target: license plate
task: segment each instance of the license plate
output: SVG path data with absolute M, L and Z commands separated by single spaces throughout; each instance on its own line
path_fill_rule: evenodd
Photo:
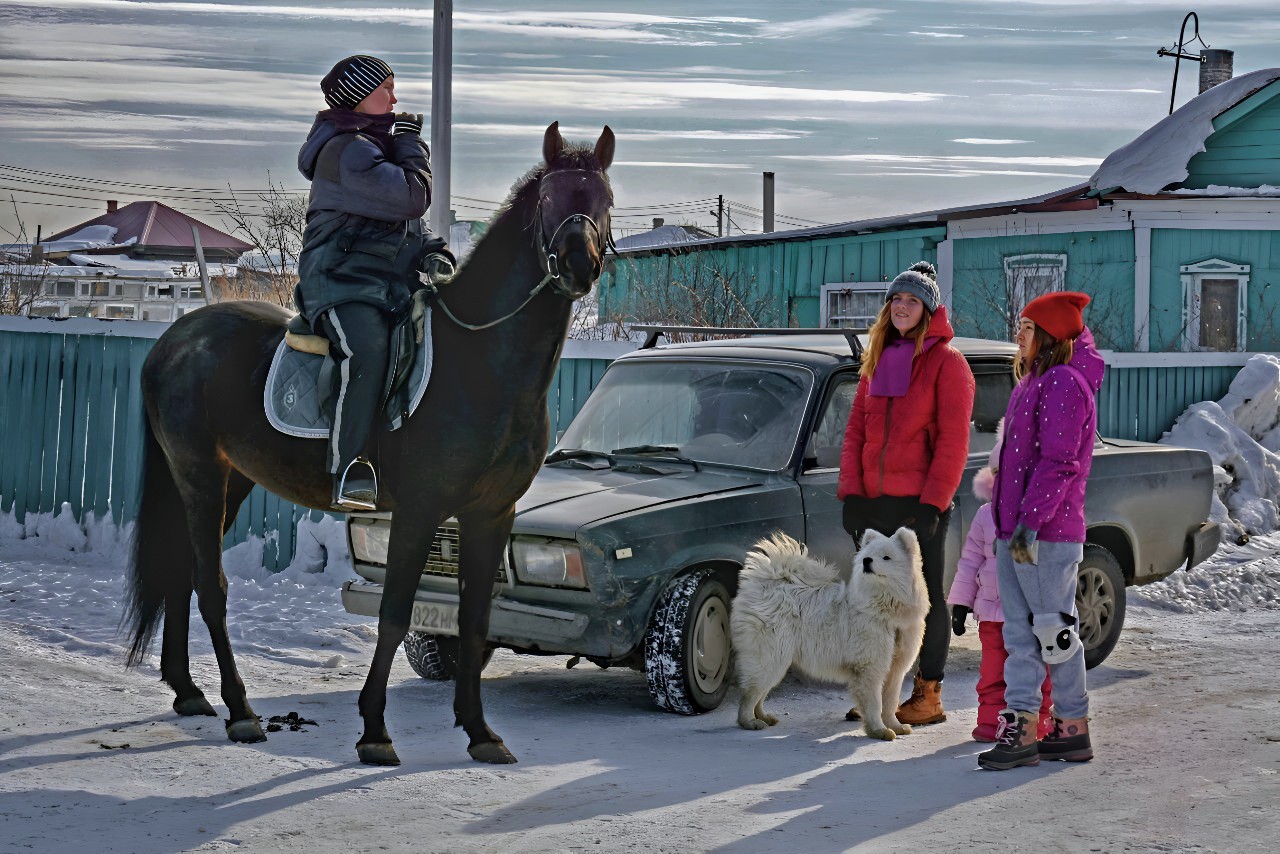
M 423 602 L 415 602 L 413 606 L 410 623 L 410 630 L 432 634 L 454 636 L 458 636 L 458 610 L 456 606 L 441 603 Z

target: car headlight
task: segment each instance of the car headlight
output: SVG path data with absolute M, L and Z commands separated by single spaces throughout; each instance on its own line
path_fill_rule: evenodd
M 575 542 L 539 537 L 517 536 L 512 540 L 512 552 L 515 570 L 518 578 L 528 584 L 549 586 L 572 587 L 584 589 L 588 587 L 580 550 Z
M 387 561 L 390 536 L 390 525 L 384 522 L 371 521 L 365 522 L 352 518 L 348 525 L 352 556 L 359 561 L 385 565 Z

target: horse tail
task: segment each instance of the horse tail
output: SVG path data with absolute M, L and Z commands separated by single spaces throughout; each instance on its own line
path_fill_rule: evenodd
M 164 613 L 166 599 L 170 593 L 182 593 L 183 584 L 189 592 L 194 570 L 194 554 L 190 546 L 183 501 L 165 455 L 156 438 L 148 419 L 144 416 L 143 480 L 139 509 L 134 524 L 132 551 L 123 624 L 128 624 L 132 639 L 125 666 L 136 666 L 144 659 Z

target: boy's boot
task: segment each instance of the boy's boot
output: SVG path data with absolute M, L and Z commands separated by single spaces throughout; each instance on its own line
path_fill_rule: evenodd
M 941 699 L 942 680 L 925 680 L 918 671 L 914 678 L 913 691 L 911 697 L 899 706 L 896 712 L 899 722 L 910 725 L 919 725 L 943 722 L 946 718 Z
M 1039 744 L 1035 736 L 1037 721 L 1037 714 L 1029 711 L 1006 709 L 1001 712 L 995 747 L 978 755 L 979 767 L 994 770 L 1005 770 L 1024 765 L 1038 765 L 1040 760 Z
M 1053 731 L 1040 743 L 1039 754 L 1043 759 L 1066 761 L 1087 761 L 1093 758 L 1087 718 L 1063 719 L 1053 716 Z

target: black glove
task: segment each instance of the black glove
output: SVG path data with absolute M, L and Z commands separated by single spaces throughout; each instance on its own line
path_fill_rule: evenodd
M 932 539 L 937 532 L 941 511 L 933 505 L 922 503 L 918 503 L 915 511 L 914 522 L 911 526 L 916 533 L 920 541 Z
M 396 113 L 391 128 L 391 133 L 393 136 L 405 134 L 421 135 L 424 119 L 423 114 L 401 113 Z
M 968 614 L 972 611 L 969 607 L 959 604 L 951 606 L 952 628 L 953 634 L 958 637 L 964 635 L 966 630 L 966 621 Z
M 1011 555 L 1016 563 L 1037 564 L 1037 532 L 1028 528 L 1020 523 L 1013 532 L 1009 545 Z
M 846 532 L 851 536 L 857 536 L 858 532 L 866 529 L 871 507 L 871 499 L 864 496 L 850 494 L 844 499 L 842 521 Z

